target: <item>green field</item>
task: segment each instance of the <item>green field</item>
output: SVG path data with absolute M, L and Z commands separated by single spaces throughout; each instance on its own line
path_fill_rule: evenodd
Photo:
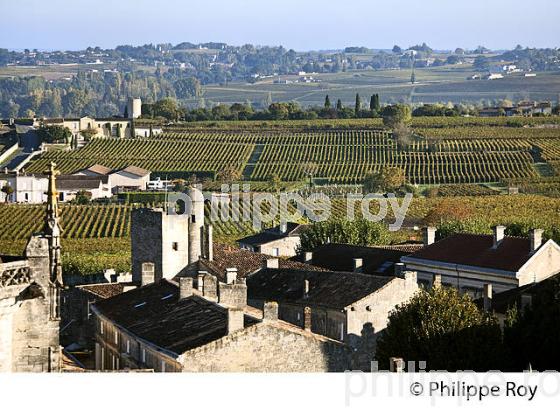
M 396 70 L 378 71 L 368 70 L 352 71 L 333 74 L 318 74 L 313 76 L 322 82 L 311 83 L 274 84 L 272 79 L 263 80 L 255 84 L 239 83 L 230 83 L 224 86 L 214 85 L 205 87 L 204 99 L 216 103 L 228 103 L 250 101 L 259 103 L 271 93 L 273 101 L 296 101 L 303 106 L 322 105 L 327 93 L 332 101 L 342 100 L 343 104 L 350 106 L 354 104 L 356 92 L 365 100 L 375 93 L 380 94 L 383 103 L 394 103 L 398 102 L 419 103 L 449 102 L 456 103 L 475 103 L 506 99 L 514 101 L 529 99 L 537 101 L 556 101 L 560 92 L 560 72 L 548 72 L 536 73 L 537 77 L 527 78 L 520 74 L 515 74 L 499 80 L 466 80 L 476 72 L 471 66 L 459 66 L 435 67 L 416 69 L 416 84 L 410 84 L 411 70 Z M 280 78 L 295 81 L 299 76 L 281 76 Z M 196 99 L 189 103 L 197 104 Z

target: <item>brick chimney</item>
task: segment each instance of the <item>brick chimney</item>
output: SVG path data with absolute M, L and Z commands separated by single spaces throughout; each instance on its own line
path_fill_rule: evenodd
M 278 269 L 279 267 L 279 260 L 276 258 L 267 258 L 264 262 L 264 268 L 273 269 Z
M 493 249 L 497 249 L 502 242 L 504 238 L 505 234 L 505 226 L 497 226 L 493 227 Z
M 490 311 L 492 308 L 492 299 L 493 295 L 492 284 L 484 284 L 483 291 L 483 307 L 485 311 Z
M 435 237 L 437 229 L 434 227 L 426 227 L 424 228 L 423 229 L 423 242 L 424 246 L 428 246 L 433 244 L 434 242 L 435 244 Z
M 305 252 L 304 255 L 304 263 L 311 264 L 313 260 L 313 252 Z
M 540 247 L 542 245 L 543 239 L 543 232 L 545 232 L 541 229 L 534 229 L 529 232 L 530 243 L 530 252 L 533 253 L 537 251 Z
M 229 335 L 240 330 L 244 329 L 244 314 L 243 309 L 235 308 L 229 308 L 227 311 L 228 316 L 227 319 L 227 334 Z
M 358 273 L 362 272 L 363 263 L 363 259 L 361 258 L 353 258 L 353 272 Z
M 312 323 L 312 312 L 310 307 L 305 307 L 304 310 L 304 327 L 303 325 L 304 330 L 309 331 L 311 331 Z
M 179 280 L 179 300 L 181 300 L 189 297 L 193 295 L 193 278 L 188 277 L 190 278 L 181 277 Z
M 279 316 L 279 307 L 277 302 L 266 302 L 264 303 L 263 312 L 263 320 L 278 320 Z
M 145 286 L 155 282 L 155 264 L 150 262 L 146 262 L 141 264 L 141 286 Z
M 232 284 L 236 281 L 238 272 L 237 269 L 238 268 L 226 268 L 226 284 Z

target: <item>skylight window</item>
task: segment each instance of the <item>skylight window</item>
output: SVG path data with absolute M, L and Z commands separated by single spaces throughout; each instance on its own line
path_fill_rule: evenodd
M 167 295 L 161 298 L 161 300 L 166 300 L 174 296 L 172 295 L 174 294 L 171 294 Z
M 134 308 L 138 308 L 143 306 L 147 304 L 146 302 L 141 302 L 143 303 L 140 303 L 134 306 Z

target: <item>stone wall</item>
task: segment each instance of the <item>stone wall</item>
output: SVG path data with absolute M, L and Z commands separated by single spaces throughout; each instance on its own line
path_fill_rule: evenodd
M 350 352 L 344 345 L 307 332 L 287 330 L 280 322 L 264 322 L 232 334 L 202 347 L 189 351 L 179 358 L 185 372 L 340 372 L 350 368 Z
M 290 236 L 271 242 L 261 245 L 259 248 L 260 253 L 272 256 L 288 257 L 292 257 L 296 255 L 297 249 L 301 242 L 301 241 L 299 236 Z M 275 254 L 274 249 L 278 249 L 278 254 Z

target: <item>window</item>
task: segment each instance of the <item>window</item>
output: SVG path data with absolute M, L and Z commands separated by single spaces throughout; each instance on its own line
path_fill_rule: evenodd
M 279 255 L 279 248 L 273 248 L 272 252 L 273 256 L 278 257 Z
M 179 246 L 178 242 L 173 242 L 172 244 L 172 248 L 174 251 L 178 251 L 179 250 Z
M 146 363 L 146 351 L 143 347 L 142 352 L 142 363 Z
M 130 342 L 128 339 L 126 342 L 126 353 L 129 354 L 130 354 Z
M 340 323 L 340 339 L 338 340 L 343 341 L 344 341 L 344 323 Z

